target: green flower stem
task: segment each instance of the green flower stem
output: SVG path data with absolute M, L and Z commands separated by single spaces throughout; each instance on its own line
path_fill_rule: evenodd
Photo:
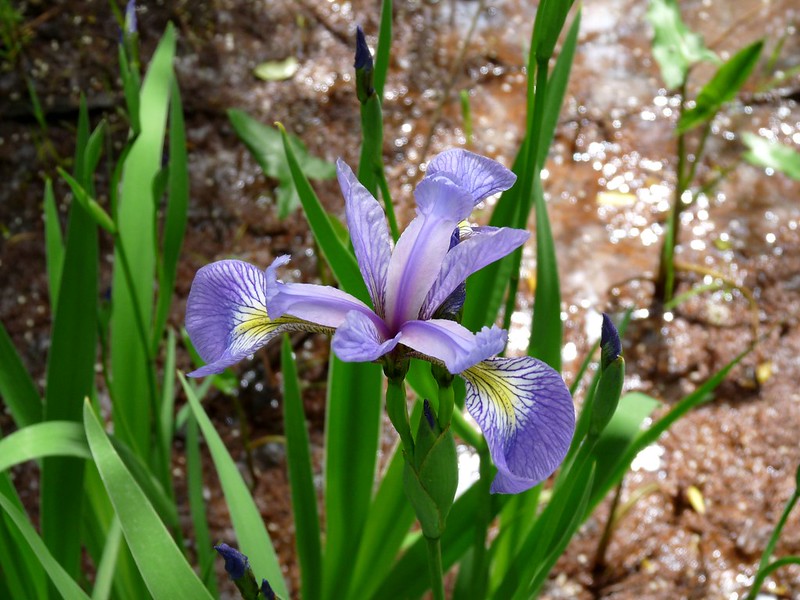
M 440 538 L 426 538 L 428 551 L 428 563 L 432 592 L 434 600 L 444 600 L 445 596 L 444 594 L 443 571 L 441 552 L 441 543 Z
M 765 548 L 760 561 L 759 566 L 753 585 L 746 600 L 754 600 L 756 597 L 766 576 L 774 570 L 769 562 L 781 533 L 789 515 L 800 498 L 800 489 L 796 489 L 792 496 L 787 503 L 783 513 L 774 530 L 768 544 Z M 780 561 L 775 561 L 774 564 Z
M 460 410 L 453 411 L 451 422 L 454 434 L 461 438 L 463 441 L 474 448 L 479 449 L 484 442 L 482 434 L 473 427 L 466 419 Z
M 392 236 L 395 242 L 399 239 L 399 230 L 394 210 L 392 199 L 384 171 L 380 169 L 377 175 L 378 183 L 385 207 L 385 211 L 388 219 Z
M 438 384 L 438 421 L 440 429 L 445 430 L 450 424 L 454 409 L 455 400 L 452 382 L 448 385 L 441 381 Z
M 388 385 L 386 395 L 386 403 L 387 413 L 394 427 L 400 436 L 403 447 L 407 457 L 413 456 L 414 448 L 414 443 L 411 431 L 407 407 L 405 385 L 403 376 L 398 376 L 394 377 L 390 376 L 388 379 Z
M 766 577 L 778 569 L 791 564 L 800 565 L 800 557 L 796 556 L 788 556 L 777 560 L 765 567 L 763 571 L 759 571 L 757 574 L 750 592 L 746 600 L 754 600 L 756 599 Z

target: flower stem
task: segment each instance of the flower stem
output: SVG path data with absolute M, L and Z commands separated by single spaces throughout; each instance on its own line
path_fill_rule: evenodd
M 443 431 L 450 425 L 455 403 L 452 384 L 448 385 L 440 381 L 438 384 L 438 398 L 439 402 L 438 409 L 438 420 L 439 426 Z
M 404 382 L 404 377 L 389 376 L 386 397 L 386 405 L 387 413 L 394 427 L 400 436 L 406 456 L 413 456 L 414 444 L 411 432 L 407 408 L 405 387 Z
M 428 551 L 428 562 L 433 598 L 435 600 L 444 600 L 443 568 L 441 554 L 441 543 L 440 538 L 426 538 Z

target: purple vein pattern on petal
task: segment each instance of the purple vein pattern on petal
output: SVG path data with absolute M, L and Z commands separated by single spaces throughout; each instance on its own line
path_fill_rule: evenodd
M 473 235 L 452 248 L 445 257 L 438 277 L 425 298 L 420 315 L 422 319 L 430 318 L 451 293 L 472 274 L 491 263 L 504 257 L 528 240 L 529 233 L 523 230 L 507 228 L 491 229 L 493 230 Z
M 410 321 L 404 324 L 401 330 L 401 343 L 424 355 L 442 362 L 451 373 L 458 374 L 503 350 L 507 340 L 507 332 L 495 326 L 491 328 L 485 327 L 476 335 L 455 321 L 440 319 L 433 319 L 424 321 Z
M 417 318 L 424 299 L 438 275 L 443 260 L 449 248 L 452 234 L 458 223 L 469 215 L 473 205 L 469 194 L 446 177 L 436 177 L 422 180 L 414 192 L 418 205 L 418 214 L 401 235 L 390 259 L 386 289 L 386 321 L 392 331 L 397 331 L 404 322 Z
M 564 459 L 574 433 L 575 415 L 572 399 L 560 375 L 542 361 L 529 357 L 515 358 L 494 358 L 483 362 L 462 373 L 467 382 L 466 408 L 480 426 L 487 440 L 492 458 L 499 471 L 491 487 L 492 493 L 518 493 L 532 487 L 549 476 Z
M 302 328 L 302 324 L 286 319 L 273 320 L 269 318 L 266 306 L 266 282 L 263 272 L 256 267 L 239 260 L 223 260 L 202 267 L 195 276 L 187 302 L 186 315 L 186 328 L 191 340 L 201 357 L 209 364 L 189 374 L 195 377 L 218 373 L 259 349 L 283 331 Z
M 358 180 L 350 168 L 343 160 L 339 159 L 337 163 L 338 180 L 346 203 L 346 215 L 349 232 L 362 276 L 368 288 L 375 310 L 379 314 L 384 314 L 386 277 L 391 253 L 390 239 L 384 212 L 378 202 Z
M 375 325 L 373 321 L 360 312 L 351 310 L 346 316 L 345 322 L 336 330 L 332 342 L 332 347 L 339 359 L 345 362 L 372 362 L 395 348 L 402 334 L 387 340 Z
M 452 149 L 441 153 L 431 160 L 426 171 L 426 177 L 439 173 L 448 173 L 463 187 L 469 191 L 473 198 L 473 203 L 476 204 L 487 197 L 510 188 L 516 180 L 516 175 L 498 162 L 483 156 L 461 149 Z

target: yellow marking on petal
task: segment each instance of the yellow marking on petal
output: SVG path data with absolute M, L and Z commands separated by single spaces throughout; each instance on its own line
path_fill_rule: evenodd
M 478 390 L 480 396 L 490 401 L 497 412 L 501 415 L 505 422 L 500 424 L 502 429 L 513 429 L 517 423 L 517 408 L 519 401 L 519 393 L 513 384 L 513 378 L 509 377 L 507 373 L 492 367 L 490 363 L 482 362 L 466 370 L 462 375 L 472 383 Z

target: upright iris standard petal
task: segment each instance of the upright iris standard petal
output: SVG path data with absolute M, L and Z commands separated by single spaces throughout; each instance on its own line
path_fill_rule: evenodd
M 543 362 L 530 357 L 515 358 L 495 358 L 479 363 L 461 374 L 467 381 L 466 408 L 480 426 L 487 440 L 492 458 L 499 471 L 490 489 L 494 493 L 519 493 L 532 487 L 549 476 L 563 460 L 570 445 L 575 425 L 575 412 L 569 391 L 558 373 Z
M 386 290 L 386 322 L 391 330 L 398 330 L 403 323 L 417 318 L 425 296 L 440 272 L 441 264 L 450 247 L 450 239 L 459 222 L 468 216 L 471 209 L 471 198 L 468 193 L 445 176 L 424 179 L 418 186 L 415 194 L 418 204 L 418 216 L 413 220 L 400 237 L 390 259 Z
M 345 200 L 347 224 L 355 253 L 362 276 L 367 286 L 377 315 L 384 314 L 386 279 L 391 253 L 390 237 L 384 212 L 378 202 L 358 180 L 348 165 L 339 159 L 337 163 L 338 180 Z
M 294 319 L 270 319 L 266 305 L 266 282 L 264 274 L 256 267 L 245 262 L 236 260 L 223 260 L 202 267 L 196 275 L 187 301 L 186 316 L 187 331 L 198 353 L 208 364 L 188 375 L 197 377 L 221 372 L 227 367 L 252 354 L 282 332 L 303 327 Z
M 484 327 L 481 332 L 475 334 L 456 322 L 442 319 L 433 319 L 425 321 L 417 320 L 406 322 L 401 329 L 401 343 L 425 356 L 444 363 L 447 369 L 453 374 L 457 374 L 502 351 L 507 341 L 507 332 L 495 326 L 491 328 Z
M 288 261 L 288 256 L 282 256 L 275 260 L 266 273 L 267 287 L 266 304 L 270 314 L 277 318 L 287 314 L 299 319 L 325 327 L 335 329 L 344 323 L 347 313 L 354 310 L 361 313 L 374 322 L 381 332 L 386 330 L 383 322 L 364 302 L 337 288 L 313 284 L 285 283 L 277 280 L 276 268 L 285 265 Z
M 387 340 L 384 334 L 376 327 L 374 322 L 362 313 L 357 311 L 351 311 L 346 316 L 345 322 L 335 332 L 332 342 L 332 347 L 339 359 L 345 362 L 369 362 L 374 361 L 395 348 L 400 340 L 401 335 L 399 334 Z
M 512 252 L 528 239 L 529 233 L 522 230 L 506 228 L 499 228 L 467 238 L 452 248 L 445 257 L 439 275 L 425 298 L 420 315 L 421 320 L 430 318 L 451 293 L 472 274 L 489 264 L 504 257 Z
M 462 149 L 453 149 L 442 152 L 431 160 L 426 171 L 426 178 L 441 173 L 449 174 L 460 186 L 469 191 L 475 204 L 496 193 L 509 189 L 516 180 L 516 175 L 498 162 Z

